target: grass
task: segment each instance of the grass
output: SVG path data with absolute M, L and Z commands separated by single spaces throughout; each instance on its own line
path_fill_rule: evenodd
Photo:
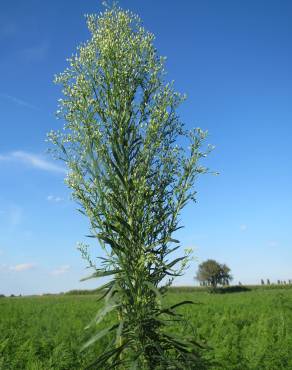
M 288 286 L 283 289 L 259 288 L 244 292 L 225 294 L 210 294 L 204 290 L 184 288 L 171 290 L 167 298 L 169 302 L 174 303 L 180 300 L 191 299 L 199 303 L 188 307 L 181 307 L 180 311 L 186 315 L 187 320 L 185 326 L 172 326 L 171 331 L 186 334 L 194 331 L 199 341 L 207 345 L 211 348 L 204 353 L 206 357 L 218 363 L 213 369 L 234 370 L 282 370 L 292 369 L 292 291 Z M 95 295 L 61 295 L 57 296 L 0 298 L 0 369 L 7 370 L 13 369 L 42 370 L 66 370 L 81 369 L 106 347 L 106 338 L 80 355 L 79 348 L 90 335 L 84 328 L 94 316 L 98 308 Z M 109 316 L 102 325 L 106 326 L 113 316 Z

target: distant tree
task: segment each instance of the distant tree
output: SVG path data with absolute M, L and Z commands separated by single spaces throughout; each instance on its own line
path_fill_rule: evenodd
M 277 280 L 277 284 L 280 285 L 281 283 L 281 281 L 279 280 Z
M 208 258 L 208 260 L 200 264 L 195 278 L 199 281 L 204 283 L 207 285 L 212 286 L 213 289 L 216 289 L 217 285 L 229 285 L 229 283 L 232 279 L 230 272 L 230 268 L 225 264 L 221 264 L 214 260 Z
M 267 285 L 270 285 L 270 281 L 271 280 L 267 279 Z
M 242 284 L 239 280 L 238 285 L 241 286 L 242 286 Z
M 263 279 L 261 279 L 261 285 L 265 285 L 265 283 Z

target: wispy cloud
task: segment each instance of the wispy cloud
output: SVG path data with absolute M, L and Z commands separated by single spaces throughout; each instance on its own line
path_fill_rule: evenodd
M 36 106 L 24 100 L 14 96 L 7 94 L 5 94 L 1 93 L 0 96 L 1 98 L 9 101 L 19 106 L 27 108 L 34 110 L 38 110 L 40 109 Z
M 69 271 L 70 267 L 69 265 L 63 265 L 58 268 L 52 271 L 51 270 L 51 275 L 56 276 L 57 276 L 67 273 Z
M 31 167 L 50 172 L 62 173 L 66 173 L 66 170 L 64 168 L 57 165 L 45 159 L 43 156 L 22 151 L 14 151 L 6 155 L 1 155 L 0 153 L 0 161 L 15 161 L 23 164 L 28 165 Z
M 25 271 L 33 269 L 36 265 L 31 263 L 25 263 L 21 264 L 18 264 L 14 266 L 10 266 L 10 270 L 18 272 Z
M 47 199 L 49 202 L 53 202 L 58 203 L 63 201 L 64 199 L 61 197 L 52 195 L 48 195 L 47 198 Z
M 241 232 L 242 231 L 246 231 L 247 229 L 247 225 L 245 224 L 241 224 L 240 227 Z
M 47 57 L 49 49 L 49 43 L 46 41 L 45 41 L 40 44 L 32 46 L 26 48 L 21 51 L 21 54 L 24 59 L 29 62 L 38 62 L 43 60 Z

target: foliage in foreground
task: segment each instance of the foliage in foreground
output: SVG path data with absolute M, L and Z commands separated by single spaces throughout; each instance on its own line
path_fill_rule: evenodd
M 243 293 L 221 294 L 210 294 L 196 290 L 180 291 L 172 291 L 166 298 L 170 306 L 181 300 L 189 300 L 193 299 L 201 304 L 179 308 L 180 312 L 189 320 L 186 326 L 173 322 L 169 332 L 184 335 L 193 335 L 199 340 L 205 337 L 212 350 L 205 352 L 206 359 L 219 364 L 214 366 L 214 370 L 292 370 L 292 356 L 291 352 L 292 344 L 292 289 L 258 289 Z M 109 338 L 104 338 L 80 354 L 79 350 L 80 346 L 85 339 L 84 328 L 96 310 L 96 296 L 63 296 L 4 298 L 0 300 L 0 370 L 77 370 L 84 369 L 88 361 L 93 361 L 98 354 L 102 354 L 109 342 Z M 104 323 L 97 325 L 100 331 L 114 321 L 114 315 L 110 314 Z M 192 333 L 191 324 L 197 329 Z
M 99 16 L 91 15 L 86 18 L 92 38 L 78 49 L 78 53 L 69 60 L 70 66 L 55 79 L 63 86 L 64 99 L 60 100 L 60 116 L 66 121 L 63 133 L 52 132 L 49 137 L 69 169 L 67 183 L 72 190 L 74 199 L 80 204 L 80 211 L 90 219 L 91 235 L 103 249 L 102 266 L 96 266 L 84 245 L 80 247 L 83 256 L 95 271 L 90 278 L 112 276 L 112 280 L 101 288 L 106 303 L 91 324 L 95 326 L 112 311 L 117 313 L 117 320 L 102 331 L 97 332 L 85 345 L 84 349 L 106 336 L 113 338 L 107 348 L 91 366 L 101 369 L 126 369 L 133 368 L 160 370 L 205 368 L 199 356 L 199 344 L 190 336 L 179 337 L 169 332 L 170 321 L 182 322 L 183 318 L 175 311 L 179 306 L 192 303 L 189 299 L 170 306 L 164 305 L 163 298 L 174 277 L 181 274 L 188 260 L 188 252 L 175 260 L 170 254 L 181 246 L 172 236 L 179 228 L 179 214 L 186 204 L 196 196 L 193 186 L 198 175 L 207 171 L 198 163 L 210 150 L 201 151 L 206 134 L 201 130 L 186 131 L 176 112 L 184 97 L 175 91 L 172 85 L 165 82 L 164 59 L 158 56 L 153 44 L 154 36 L 143 28 L 138 17 L 113 5 Z

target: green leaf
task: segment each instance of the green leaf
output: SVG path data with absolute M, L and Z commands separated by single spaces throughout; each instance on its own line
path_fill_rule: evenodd
M 104 329 L 100 331 L 96 334 L 81 347 L 81 351 L 85 350 L 87 348 L 103 337 L 108 334 L 112 331 L 118 327 L 118 324 L 115 324 L 111 326 Z
M 98 270 L 96 271 L 91 275 L 87 277 L 81 279 L 80 281 L 84 281 L 95 278 L 103 277 L 108 276 L 119 273 L 122 271 L 118 269 L 115 270 Z
M 123 250 L 123 248 L 114 240 L 109 237 L 103 233 L 99 233 L 98 236 L 99 240 L 100 239 L 111 246 L 114 249 L 118 249 Z
M 180 306 L 188 304 L 196 304 L 195 302 L 188 300 L 184 300 L 186 301 L 182 301 L 174 305 L 169 307 L 171 310 L 172 310 Z
M 163 298 L 160 292 L 159 293 L 159 289 L 156 287 L 155 286 L 151 281 L 148 281 L 144 282 L 144 285 L 148 286 L 155 294 L 157 298 L 161 305 Z
M 177 246 L 173 248 L 168 250 L 165 254 L 165 256 L 168 255 L 176 250 L 180 248 L 180 246 Z
M 180 317 L 183 315 L 176 313 L 178 312 L 173 311 L 174 309 L 183 305 L 191 304 L 195 304 L 195 302 L 189 300 L 185 300 L 178 303 L 169 307 L 163 308 L 164 309 L 160 310 L 159 315 L 162 314 L 166 314 L 175 317 L 175 316 Z
M 119 166 L 121 165 L 121 161 L 119 157 L 118 153 L 113 146 L 112 151 L 113 155 L 115 160 L 116 160 L 117 165 Z
M 128 342 L 125 342 L 120 346 L 116 348 L 111 349 L 105 352 L 96 359 L 98 360 L 96 360 L 87 367 L 84 369 L 103 369 L 99 366 L 107 365 L 107 369 L 108 367 L 107 361 L 113 357 L 114 356 L 119 357 L 122 352 L 128 345 Z
M 122 225 L 126 228 L 127 228 L 128 231 L 132 231 L 132 229 L 128 222 L 124 219 L 118 215 L 115 215 L 114 218 Z
M 115 343 L 116 341 L 116 346 L 118 346 L 121 340 L 122 336 L 122 334 L 124 326 L 124 320 L 121 320 L 118 328 L 116 334 L 116 338 Z
M 123 211 L 123 212 L 126 216 L 128 213 L 127 209 L 125 207 L 122 203 L 123 202 L 119 200 L 115 194 L 110 194 L 108 197 L 106 194 L 107 200 L 108 198 L 109 204 L 111 202 L 115 203 L 116 208 Z
M 137 370 L 138 368 L 138 359 L 137 359 L 133 361 L 131 365 L 130 370 Z
M 186 256 L 182 257 L 180 257 L 174 260 L 168 264 L 164 265 L 165 270 L 166 269 L 170 269 L 179 262 L 184 260 L 185 258 L 186 260 Z
M 103 319 L 106 315 L 115 309 L 120 306 L 120 304 L 116 304 L 116 302 L 110 302 L 106 304 L 105 304 L 103 308 L 98 312 L 96 316 L 85 328 L 85 329 L 89 329 L 92 325 L 98 325 Z
M 125 179 L 122 173 L 119 168 L 112 160 L 111 158 L 110 161 L 110 162 L 114 169 L 115 169 L 116 173 L 122 184 L 125 189 L 127 189 L 127 184 Z
M 168 237 L 167 242 L 170 242 L 178 244 L 180 243 L 180 241 L 176 239 L 169 238 Z
M 104 285 L 100 288 L 96 290 L 96 294 L 101 293 L 97 300 L 97 302 L 98 302 L 105 298 L 104 297 L 108 295 L 111 290 L 112 286 L 113 287 L 115 283 L 115 281 L 113 280 L 108 283 Z
M 115 282 L 113 281 L 115 280 L 112 280 L 108 282 L 99 287 L 95 290 L 95 293 L 99 294 L 101 292 L 113 286 Z

